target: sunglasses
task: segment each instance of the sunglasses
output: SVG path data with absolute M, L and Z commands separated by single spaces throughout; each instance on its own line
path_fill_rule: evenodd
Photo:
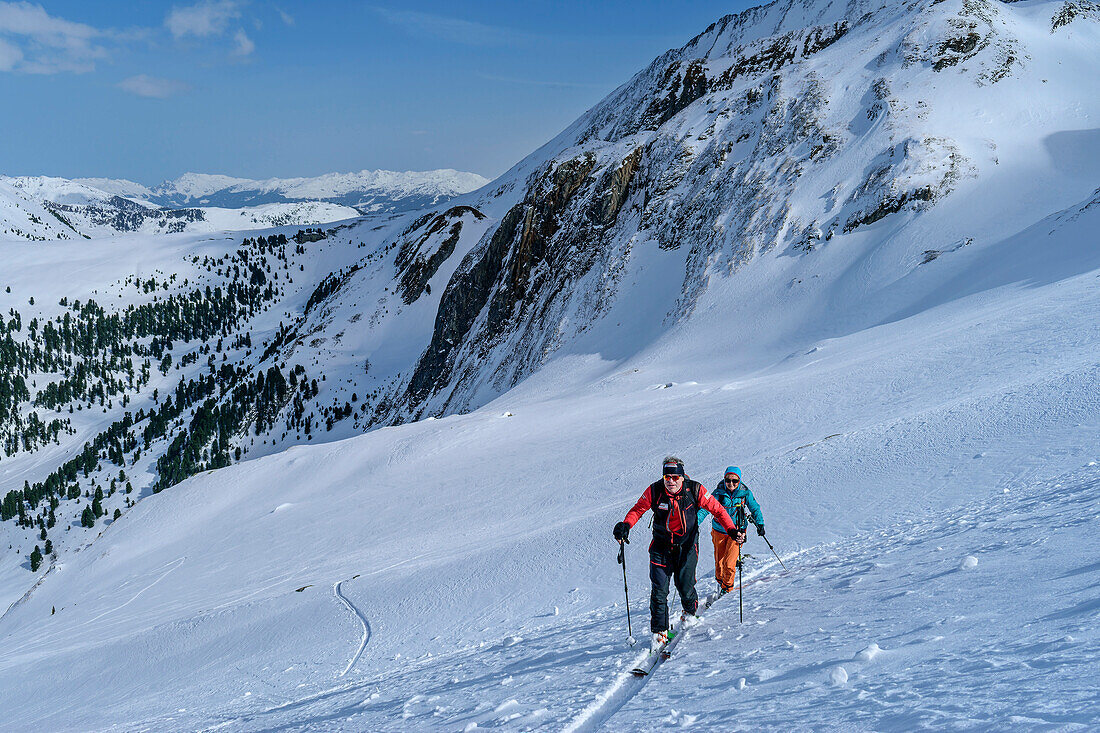
M 684 478 L 683 477 L 683 476 L 679 474 L 664 474 L 664 478 L 666 479 L 670 479 L 675 480 Z
M 726 477 L 725 482 L 729 483 L 736 484 L 740 482 L 740 479 L 734 478 L 727 478 Z

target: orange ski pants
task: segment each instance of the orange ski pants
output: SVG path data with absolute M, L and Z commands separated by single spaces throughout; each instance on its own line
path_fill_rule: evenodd
M 735 587 L 737 566 L 740 552 L 740 544 L 727 534 L 718 532 L 712 529 L 712 536 L 715 560 L 715 576 L 720 587 L 728 591 Z

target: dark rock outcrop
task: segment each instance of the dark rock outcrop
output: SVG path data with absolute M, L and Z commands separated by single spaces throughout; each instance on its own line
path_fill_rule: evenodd
M 110 227 L 119 232 L 138 231 L 148 221 L 153 221 L 165 233 L 178 233 L 186 230 L 187 224 L 206 220 L 205 213 L 200 209 L 191 208 L 179 209 L 158 209 L 148 207 L 118 196 L 112 196 L 103 205 L 87 204 L 67 204 L 51 202 L 44 202 L 45 208 L 69 228 L 76 231 L 75 227 L 61 212 L 76 214 L 84 217 L 93 224 Z
M 421 217 L 405 233 L 396 257 L 396 264 L 399 275 L 398 290 L 405 304 L 412 304 L 423 294 L 430 280 L 436 273 L 441 265 L 452 255 L 461 235 L 464 216 L 470 215 L 479 220 L 485 219 L 485 215 L 471 206 L 455 206 L 438 215 Z M 446 234 L 437 247 L 424 247 L 435 237 L 441 236 L 445 230 Z
M 868 212 L 863 213 L 850 219 L 844 226 L 844 233 L 850 232 L 860 226 L 871 224 L 884 218 L 890 214 L 899 212 L 908 204 L 912 202 L 931 202 L 935 200 L 935 193 L 931 187 L 926 186 L 910 191 L 906 191 L 896 194 L 891 194 L 884 197 L 876 208 Z
M 639 147 L 615 167 L 607 166 L 602 174 L 596 174 L 597 158 L 590 153 L 551 166 L 531 178 L 525 199 L 511 208 L 484 244 L 470 253 L 450 282 L 441 299 L 431 343 L 418 364 L 405 395 L 410 404 L 418 404 L 452 381 L 451 371 L 456 353 L 471 340 L 476 325 L 478 348 L 488 348 L 519 322 L 514 313 L 538 300 L 548 302 L 564 289 L 568 281 L 588 271 L 600 249 L 598 232 L 614 225 L 629 194 L 630 186 L 644 153 Z

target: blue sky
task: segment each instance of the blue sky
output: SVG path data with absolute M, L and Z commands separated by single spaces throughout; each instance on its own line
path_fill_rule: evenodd
M 178 2 L 69 1 L 0 3 L 0 174 L 124 177 L 151 185 L 190 171 L 258 178 L 301 176 L 365 169 L 420 170 L 450 167 L 494 177 L 543 143 L 663 51 L 681 45 L 720 17 L 757 3 L 742 0 L 672 3 L 608 0 L 601 2 L 276 2 L 229 0 Z

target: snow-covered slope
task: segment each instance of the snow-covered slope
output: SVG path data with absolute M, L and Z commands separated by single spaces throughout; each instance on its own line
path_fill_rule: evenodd
M 114 311 L 147 306 L 132 331 L 90 360 L 91 385 L 51 414 L 59 387 L 38 411 L 59 428 L 29 430 L 29 400 L 6 432 L 0 490 L 41 482 L 86 441 L 123 426 L 67 476 L 49 535 L 60 549 L 35 575 L 26 571 L 45 505 L 25 507 L 25 524 L 0 523 L 2 597 L 13 604 L 0 619 L 0 700 L 14 730 L 161 729 L 651 729 L 677 724 L 721 729 L 1096 726 L 1098 658 L 1089 528 L 1098 510 L 1100 207 L 1096 13 L 1073 2 L 775 3 L 723 19 L 681 49 L 670 51 L 494 184 L 422 213 L 306 231 L 276 230 L 259 238 L 133 235 L 95 243 L 2 244 L 14 292 L 0 292 L 0 311 L 21 314 L 13 343 L 32 344 L 31 320 L 113 337 L 123 330 L 86 302 Z M 761 541 L 752 538 L 745 625 L 736 623 L 732 597 L 723 598 L 656 676 L 641 684 L 623 675 L 633 661 L 610 530 L 671 451 L 708 487 L 729 462 L 742 465 L 790 571 L 778 573 Z M 80 337 L 23 378 L 36 399 L 86 358 Z M 646 628 L 645 525 L 637 527 L 627 556 L 636 635 Z M 76 520 L 98 487 L 106 514 L 87 529 Z M 229 308 L 241 294 L 248 308 L 178 319 L 206 300 Z M 701 587 L 711 588 L 709 542 L 702 540 Z M 121 465 L 137 494 L 112 493 Z
M 756 349 L 730 353 L 731 367 L 767 363 L 801 342 L 864 328 L 929 305 L 929 262 L 970 249 L 997 249 L 1046 218 L 1094 200 L 1100 166 L 1100 82 L 1093 71 L 1100 58 L 1100 22 L 1085 12 L 1060 25 L 1065 6 L 1057 2 L 848 3 L 776 2 L 721 20 L 682 48 L 670 51 L 493 184 L 439 208 L 387 239 L 384 256 L 364 256 L 340 288 L 295 328 L 332 340 L 363 303 L 377 303 L 371 331 L 361 333 L 357 358 L 417 350 L 421 359 L 375 370 L 381 397 L 371 402 L 372 421 L 386 424 L 477 407 L 564 354 L 598 352 L 618 359 L 694 315 L 700 296 L 737 272 L 746 279 L 718 316 L 734 344 L 751 337 Z M 400 258 L 461 204 L 479 212 L 485 226 L 464 228 L 430 268 L 430 293 L 381 292 L 408 264 Z M 865 308 L 842 318 L 824 297 L 864 300 Z M 789 306 L 790 316 L 758 306 L 763 303 Z M 430 338 L 422 338 L 426 312 L 433 319 Z
M 718 370 L 704 358 L 713 345 L 706 332 L 650 349 L 633 361 L 561 363 L 480 411 L 378 431 L 346 441 L 299 448 L 199 476 L 138 504 L 83 551 L 66 556 L 0 622 L 5 654 L 0 674 L 14 729 L 171 728 L 402 730 L 492 725 L 554 729 L 607 717 L 630 728 L 657 729 L 666 717 L 687 716 L 713 726 L 906 728 L 913 719 L 1009 726 L 1055 713 L 1065 722 L 1098 723 L 1088 681 L 1098 672 L 1089 573 L 1096 569 L 1087 535 L 1100 507 L 1096 491 L 1100 404 L 1097 268 L 1057 282 L 988 290 L 896 322 L 821 343 L 763 371 Z M 790 572 L 778 576 L 761 541 L 750 539 L 750 569 L 770 579 L 746 585 L 746 625 L 739 625 L 729 596 L 637 696 L 623 698 L 621 676 L 638 654 L 626 645 L 621 581 L 609 532 L 670 450 L 682 453 L 692 474 L 709 485 L 727 462 L 741 463 L 764 508 L 769 537 L 785 557 Z M 643 523 L 627 556 L 636 631 L 645 627 L 647 575 Z M 86 704 L 106 668 L 120 693 Z M 700 587 L 711 589 L 709 544 L 703 542 Z M 1012 693 L 1013 683 L 1031 679 L 1043 700 Z M 48 698 L 30 694 L 47 679 L 67 681 Z M 885 650 L 881 659 L 849 661 L 873 642 Z M 622 705 L 622 719 L 601 704 L 604 695 Z M 1056 683 L 1040 672 L 1063 660 Z M 979 559 L 975 570 L 957 570 L 968 554 Z M 836 666 L 845 667 L 848 683 L 832 683 Z M 760 717 L 741 716 L 760 701 Z

